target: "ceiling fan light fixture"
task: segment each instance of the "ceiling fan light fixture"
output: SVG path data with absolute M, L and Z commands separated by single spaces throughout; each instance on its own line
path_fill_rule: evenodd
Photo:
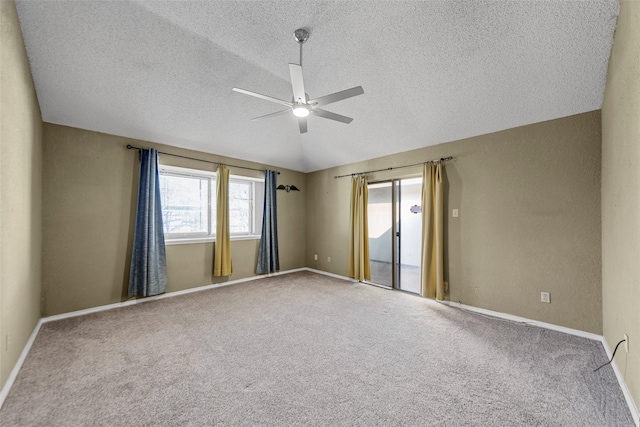
M 297 117 L 306 117 L 308 116 L 310 112 L 308 107 L 302 105 L 298 105 L 294 107 L 293 108 L 293 114 Z

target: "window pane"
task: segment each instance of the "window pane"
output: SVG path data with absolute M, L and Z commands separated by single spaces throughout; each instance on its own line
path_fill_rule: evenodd
M 208 204 L 209 182 L 207 178 L 191 177 L 161 174 L 160 179 L 164 232 L 168 234 L 208 233 Z
M 248 182 L 230 181 L 229 186 L 229 210 L 230 234 L 239 233 L 249 233 L 253 232 L 253 220 L 252 209 L 253 187 L 252 182 Z
M 160 173 L 160 185 L 165 236 L 167 241 L 188 239 L 203 240 L 209 240 L 215 236 L 216 218 L 216 180 L 215 175 L 202 171 L 168 166 L 164 166 Z M 232 236 L 260 235 L 264 194 L 264 182 L 232 176 L 229 181 L 229 230 Z

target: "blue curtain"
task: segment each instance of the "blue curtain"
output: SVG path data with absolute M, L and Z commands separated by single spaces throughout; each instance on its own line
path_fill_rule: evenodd
M 133 248 L 131 262 L 128 296 L 149 296 L 166 292 L 167 288 L 166 256 L 164 238 L 158 168 L 158 153 L 155 149 L 141 150 L 140 178 Z
M 274 272 L 280 270 L 279 261 L 277 227 L 277 214 L 276 187 L 277 171 L 265 170 L 265 191 L 262 230 L 256 270 L 256 274 L 265 274 Z

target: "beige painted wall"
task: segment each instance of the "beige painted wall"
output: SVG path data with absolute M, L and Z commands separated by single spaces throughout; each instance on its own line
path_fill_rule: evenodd
M 123 148 L 127 145 L 154 147 L 162 151 L 202 159 L 258 168 L 266 166 L 233 159 L 68 127 L 45 123 L 43 141 L 44 148 L 43 179 L 43 302 L 42 311 L 45 316 L 109 304 L 126 300 L 139 169 L 137 152 Z M 168 292 L 254 276 L 259 240 L 232 241 L 233 275 L 228 278 L 212 278 L 213 243 L 174 245 L 167 246 Z M 295 184 L 302 192 L 278 192 L 279 249 L 282 270 L 304 267 L 306 252 L 306 223 L 305 212 L 306 178 L 304 173 L 271 167 L 280 171 L 278 183 Z M 211 164 L 161 155 L 160 163 L 215 171 Z M 263 173 L 231 168 L 231 174 L 261 177 Z
M 41 268 L 41 199 L 42 195 L 41 178 L 42 120 L 27 58 L 14 2 L 2 0 L 0 4 L 0 47 L 1 51 L 0 70 L 0 257 L 0 388 L 4 385 L 40 316 Z
M 474 306 L 525 317 L 594 333 L 601 333 L 601 287 L 600 154 L 601 140 L 600 111 L 588 113 L 504 131 L 312 173 L 307 176 L 307 266 L 343 275 L 347 274 L 348 233 L 350 178 L 333 179 L 334 175 L 406 165 L 453 155 L 457 160 L 446 164 L 445 277 L 450 283 L 449 299 Z M 369 181 L 421 174 L 420 166 L 372 174 Z M 540 291 L 551 292 L 551 304 L 540 303 Z M 451 218 L 452 208 L 459 208 L 460 218 Z M 313 254 L 318 254 L 319 260 L 314 262 Z
M 636 405 L 640 405 L 640 57 L 639 53 L 640 39 L 640 2 L 622 1 L 610 61 L 602 113 L 602 252 L 603 334 L 612 350 L 626 332 L 629 337 L 629 353 L 619 350 L 615 358 Z

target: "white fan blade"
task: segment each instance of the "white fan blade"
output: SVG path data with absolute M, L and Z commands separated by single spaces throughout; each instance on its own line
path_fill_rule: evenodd
M 303 80 L 302 67 L 297 64 L 291 64 L 290 62 L 289 66 L 294 99 L 296 103 L 306 103 L 306 98 Z
M 352 118 L 341 115 L 324 110 L 320 109 L 313 109 L 312 112 L 317 115 L 324 118 L 333 120 L 341 122 L 347 124 L 351 123 L 353 120 Z
M 283 110 L 276 112 L 272 113 L 261 116 L 256 117 L 251 119 L 251 121 L 253 121 L 269 117 L 285 114 L 291 112 L 291 109 L 285 109 L 287 110 Z
M 253 92 L 238 88 L 232 88 L 233 91 L 244 94 L 248 95 L 262 99 L 273 102 L 290 107 L 294 105 L 293 104 L 289 102 L 268 96 L 254 92 Z
M 356 87 L 345 90 L 324 96 L 314 99 L 309 101 L 309 104 L 316 106 L 321 106 L 325 105 L 346 99 L 352 97 L 364 94 L 364 89 L 360 86 Z
M 302 133 L 307 133 L 307 117 L 298 117 L 298 122 L 301 135 Z

